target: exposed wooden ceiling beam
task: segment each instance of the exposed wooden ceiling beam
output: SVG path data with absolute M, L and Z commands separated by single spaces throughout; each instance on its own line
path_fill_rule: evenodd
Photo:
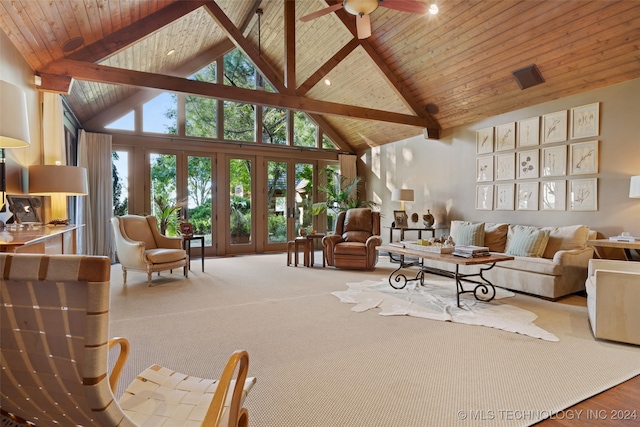
M 104 59 L 116 53 L 127 46 L 147 36 L 207 3 L 205 0 L 191 0 L 189 1 L 177 1 L 115 32 L 68 56 L 69 59 L 88 62 L 96 62 Z
M 285 0 L 284 3 L 284 83 L 287 89 L 287 93 L 294 94 L 296 87 L 296 49 L 295 2 L 290 0 Z
M 419 116 L 424 118 L 428 124 L 427 127 L 428 137 L 434 139 L 439 139 L 441 127 L 436 119 L 429 114 L 426 110 L 426 106 L 420 105 L 410 93 L 406 87 L 384 60 L 380 56 L 373 45 L 366 39 L 359 39 L 358 42 L 376 65 L 379 70 L 399 98 L 409 109 L 413 111 Z M 335 12 L 345 26 L 351 33 L 357 39 L 357 30 L 352 16 L 342 9 Z M 328 2 L 330 6 L 336 2 Z
M 343 60 L 360 45 L 357 39 L 354 38 L 336 53 L 333 57 L 328 60 L 321 66 L 304 82 L 299 86 L 296 92 L 297 96 L 303 96 Z
M 64 59 L 49 65 L 43 72 L 85 80 L 111 84 L 119 84 L 154 88 L 181 93 L 185 93 L 229 100 L 245 103 L 270 106 L 319 114 L 338 116 L 400 124 L 424 128 L 427 124 L 425 119 L 421 117 L 348 105 L 310 99 L 279 93 L 272 93 L 190 80 L 171 76 L 122 69 L 95 64 L 90 64 L 78 61 Z
M 205 7 L 211 17 L 244 54 L 249 57 L 256 67 L 260 70 L 263 75 L 274 87 L 279 92 L 283 93 L 287 90 L 282 83 L 282 80 L 278 73 L 261 57 L 255 47 L 243 36 L 241 31 L 239 30 L 214 1 L 207 1 Z

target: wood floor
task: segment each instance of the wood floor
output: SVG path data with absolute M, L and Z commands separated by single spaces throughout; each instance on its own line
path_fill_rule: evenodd
M 559 413 L 555 417 L 536 424 L 537 427 L 563 427 L 567 426 L 596 427 L 625 427 L 640 426 L 640 375 L 578 404 Z

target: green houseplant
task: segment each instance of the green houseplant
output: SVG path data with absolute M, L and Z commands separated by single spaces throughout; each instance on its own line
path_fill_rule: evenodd
M 325 169 L 320 172 L 325 174 L 327 178 L 325 185 L 318 186 L 318 191 L 325 194 L 325 201 L 314 203 L 312 206 L 312 211 L 314 215 L 318 215 L 322 213 L 327 212 L 334 214 L 353 208 L 364 207 L 372 208 L 378 205 L 371 201 L 362 200 L 358 197 L 358 193 L 362 193 L 362 178 L 358 176 L 352 180 L 330 169 Z

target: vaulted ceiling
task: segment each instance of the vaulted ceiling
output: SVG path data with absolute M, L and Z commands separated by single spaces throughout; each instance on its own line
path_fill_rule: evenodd
M 97 129 L 156 94 L 146 87 L 305 110 L 342 149 L 356 152 L 426 132 L 434 139 L 444 130 L 524 107 L 640 77 L 640 1 L 528 0 L 433 0 L 440 8 L 439 15 L 418 15 L 380 7 L 371 14 L 372 36 L 362 40 L 356 38 L 355 18 L 342 9 L 305 23 L 298 18 L 338 2 L 329 0 L 218 0 L 214 1 L 128 0 L 0 0 L 0 22 L 3 30 L 35 72 L 42 76 L 42 90 L 66 92 L 73 80 L 67 99 L 77 117 L 87 129 Z M 236 46 L 245 52 L 279 93 L 249 91 L 183 79 Z M 511 72 L 536 63 L 545 81 L 541 84 L 521 91 Z

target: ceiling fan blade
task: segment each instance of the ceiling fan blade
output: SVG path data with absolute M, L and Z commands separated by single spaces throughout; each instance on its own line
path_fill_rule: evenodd
M 422 3 L 416 1 L 406 0 L 384 0 L 380 1 L 380 5 L 387 8 L 401 11 L 406 12 L 420 14 L 426 14 L 430 5 Z
M 320 17 L 335 11 L 343 7 L 343 3 L 339 3 L 337 4 L 336 4 L 320 10 L 304 16 L 300 18 L 300 21 L 305 22 L 309 21 L 316 18 Z
M 358 39 L 365 39 L 371 36 L 371 26 L 370 19 L 369 15 L 365 15 L 359 16 L 359 14 L 356 18 L 356 26 Z

